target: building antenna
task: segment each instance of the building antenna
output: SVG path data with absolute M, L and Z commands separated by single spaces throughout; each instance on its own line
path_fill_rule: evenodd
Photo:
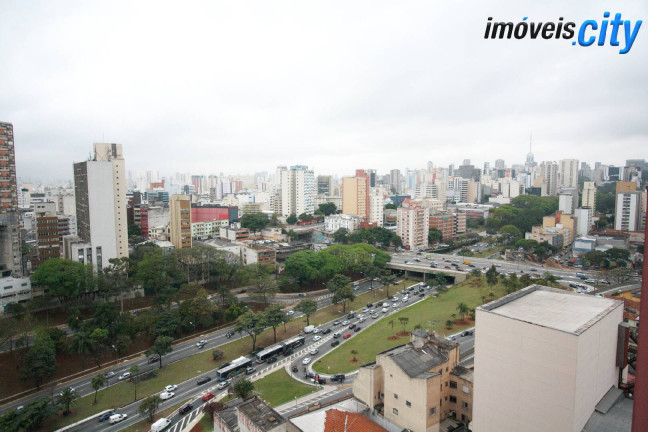
M 532 131 L 530 134 L 530 140 L 529 145 L 530 149 L 530 153 L 532 153 Z

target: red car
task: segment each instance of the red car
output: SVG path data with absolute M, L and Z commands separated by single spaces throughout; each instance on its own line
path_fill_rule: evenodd
M 343 339 L 347 339 L 351 337 L 351 333 L 346 333 L 343 335 Z
M 213 392 L 210 392 L 202 396 L 202 400 L 206 402 L 207 401 L 211 399 L 215 396 Z

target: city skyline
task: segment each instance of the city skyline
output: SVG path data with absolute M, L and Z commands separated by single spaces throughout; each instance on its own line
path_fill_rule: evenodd
M 476 164 L 503 158 L 509 164 L 524 161 L 532 133 L 536 161 L 578 158 L 620 165 L 627 158 L 640 157 L 648 137 L 648 88 L 641 77 L 648 64 L 645 36 L 640 32 L 631 52 L 620 56 L 616 47 L 574 47 L 562 40 L 484 40 L 483 31 L 487 17 L 516 22 L 527 15 L 535 21 L 599 19 L 610 6 L 601 1 L 567 5 L 556 1 L 522 5 L 509 0 L 486 5 L 476 3 L 468 12 L 461 5 L 418 2 L 406 6 L 357 2 L 341 9 L 326 3 L 290 4 L 191 4 L 178 8 L 158 3 L 131 5 L 112 2 L 70 3 L 54 7 L 46 2 L 12 3 L 1 6 L 5 19 L 0 30 L 0 51 L 8 67 L 0 71 L 0 121 L 14 123 L 19 177 L 72 178 L 71 163 L 82 161 L 92 142 L 112 142 L 124 145 L 127 169 L 201 173 L 270 171 L 282 164 L 306 164 L 320 174 L 350 175 L 361 166 L 384 172 L 419 165 L 420 159 L 444 166 L 469 158 Z M 630 20 L 642 19 L 648 11 L 647 5 L 620 1 L 613 6 Z

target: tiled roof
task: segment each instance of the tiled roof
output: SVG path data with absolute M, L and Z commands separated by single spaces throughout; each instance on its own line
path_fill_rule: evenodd
M 360 414 L 350 412 L 342 411 L 335 409 L 331 409 L 326 412 L 325 428 L 324 429 L 325 432 L 388 432 L 388 431 L 369 419 Z

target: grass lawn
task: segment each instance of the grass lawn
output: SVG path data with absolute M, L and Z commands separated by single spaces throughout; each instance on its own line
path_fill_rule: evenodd
M 444 329 L 447 320 L 453 320 L 452 314 L 458 314 L 456 307 L 460 302 L 464 302 L 471 308 L 482 304 L 482 296 L 488 298 L 490 289 L 486 284 L 485 277 L 476 278 L 471 277 L 465 281 L 450 288 L 448 292 L 441 295 L 437 298 L 428 298 L 417 304 L 389 315 L 366 329 L 359 335 L 354 336 L 350 340 L 313 363 L 313 370 L 328 374 L 350 372 L 357 369 L 364 363 L 375 361 L 376 355 L 383 351 L 409 342 L 409 336 L 403 336 L 393 340 L 387 339 L 403 329 L 397 318 L 406 316 L 409 320 L 404 329 L 411 331 L 418 323 L 425 329 L 435 329 L 443 334 L 453 333 L 461 329 L 472 325 L 471 321 L 466 320 L 466 324 L 461 326 L 455 326 L 451 329 Z M 497 284 L 493 290 L 496 298 L 502 297 L 505 293 L 504 286 Z M 357 350 L 357 362 L 352 362 L 352 350 Z M 438 324 L 432 325 L 434 320 L 438 320 Z M 393 320 L 393 327 L 388 323 Z
M 275 407 L 318 390 L 316 387 L 304 384 L 291 378 L 284 368 L 280 369 L 268 375 L 261 379 L 254 382 L 255 388 L 258 393 L 270 406 Z
M 479 258 L 485 258 L 491 255 L 501 251 L 505 249 L 505 246 L 501 245 L 499 246 L 495 246 L 479 252 L 473 253 L 472 257 Z M 470 257 L 466 257 L 467 260 L 470 260 Z
M 224 352 L 224 357 L 217 362 L 213 361 L 210 349 L 204 351 L 163 367 L 158 373 L 157 377 L 138 383 L 137 388 L 137 395 L 139 400 L 161 391 L 168 384 L 179 384 L 200 374 L 214 369 L 223 363 L 249 353 L 252 349 L 251 338 L 245 337 L 217 348 Z M 76 422 L 93 414 L 131 402 L 135 400 L 135 385 L 127 381 L 101 390 L 97 394 L 97 404 L 93 406 L 94 394 L 80 398 L 76 406 L 72 408 L 72 414 L 65 417 L 57 416 L 50 418 L 46 424 L 46 429 L 56 429 Z M 341 316 L 342 305 L 338 304 L 319 310 L 311 316 L 311 323 L 317 325 Z M 299 334 L 305 325 L 305 317 L 301 317 L 286 324 L 285 331 L 283 326 L 277 328 L 277 341 Z M 358 296 L 355 301 L 347 305 L 347 311 L 360 308 L 371 302 L 386 297 L 383 289 L 376 290 Z M 268 346 L 274 343 L 273 332 L 271 328 L 264 331 L 257 339 L 257 346 Z M 413 282 L 404 281 L 397 285 L 389 288 L 390 296 Z

